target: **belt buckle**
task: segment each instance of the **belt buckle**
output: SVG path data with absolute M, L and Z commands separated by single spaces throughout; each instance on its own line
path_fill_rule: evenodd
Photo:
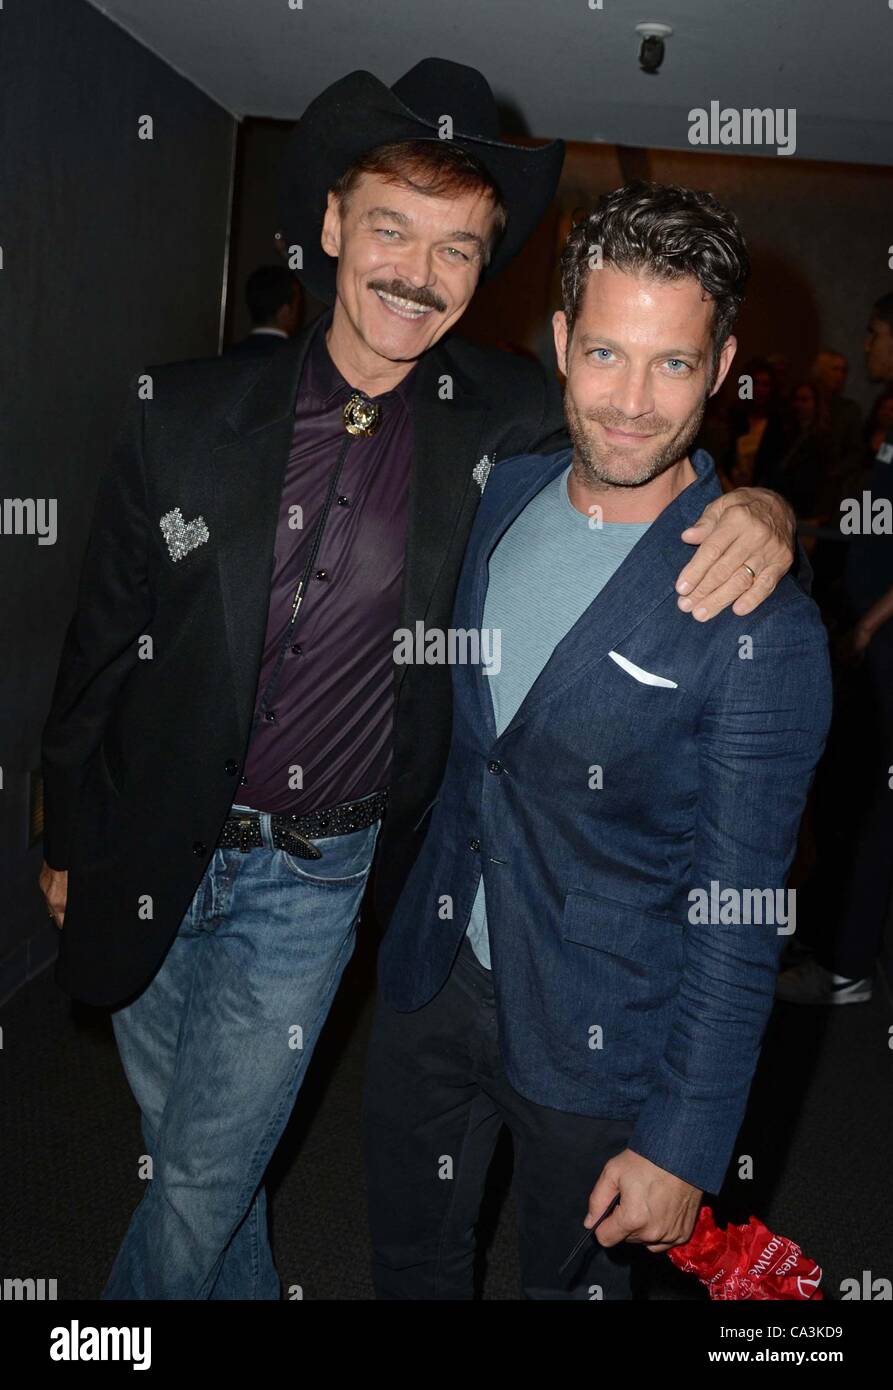
M 310 841 L 293 829 L 289 828 L 285 830 L 287 835 L 298 842 L 299 847 L 299 856 L 310 859 L 320 859 L 323 853 Z
M 243 853 L 249 852 L 252 847 L 247 843 L 250 826 L 254 823 L 253 818 L 244 818 L 240 817 L 237 822 L 238 826 L 238 848 Z

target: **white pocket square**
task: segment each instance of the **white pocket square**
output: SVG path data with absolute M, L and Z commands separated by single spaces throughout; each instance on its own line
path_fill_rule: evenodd
M 668 688 L 678 688 L 676 682 L 664 677 L 651 673 L 636 665 L 617 652 L 612 650 L 608 654 L 619 666 L 635 679 L 644 684 Z
M 209 530 L 202 516 L 198 515 L 187 524 L 179 507 L 175 507 L 161 518 L 159 523 L 173 561 L 178 561 L 191 551 L 209 539 Z

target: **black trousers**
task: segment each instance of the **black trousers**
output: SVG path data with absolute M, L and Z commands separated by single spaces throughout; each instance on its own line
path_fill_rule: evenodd
M 369 1048 L 363 1108 L 364 1146 L 376 1295 L 382 1299 L 472 1299 L 476 1227 L 486 1176 L 502 1125 L 511 1130 L 514 1152 L 513 1193 L 518 1214 L 523 1296 L 532 1299 L 631 1299 L 631 1267 L 642 1252 L 624 1243 L 607 1250 L 593 1238 L 563 1276 L 557 1271 L 582 1235 L 589 1195 L 606 1161 L 625 1148 L 635 1121 L 574 1115 L 525 1100 L 508 1082 L 499 1056 L 491 974 L 479 964 L 466 939 L 446 984 L 430 1003 L 411 1014 L 394 1011 L 379 998 Z

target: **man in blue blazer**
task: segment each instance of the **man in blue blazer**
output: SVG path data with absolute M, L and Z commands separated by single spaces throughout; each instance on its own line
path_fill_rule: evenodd
M 396 659 L 453 661 L 454 716 L 450 757 L 421 850 L 385 935 L 364 1105 L 366 1160 L 377 1294 L 385 1298 L 471 1298 L 475 1222 L 495 1141 L 504 1123 L 512 1131 L 524 1294 L 532 1298 L 629 1298 L 630 1245 L 660 1252 L 689 1239 L 703 1192 L 719 1190 L 733 1153 L 772 1002 L 780 950 L 796 923 L 792 895 L 784 890 L 806 796 L 831 717 L 827 642 L 817 608 L 792 578 L 784 578 L 757 612 L 694 624 L 678 607 L 674 582 L 686 550 L 679 534 L 721 490 L 709 455 L 693 447 L 708 398 L 720 387 L 735 354 L 734 322 L 750 267 L 736 219 L 707 194 L 637 182 L 607 195 L 570 236 L 562 261 L 563 311 L 554 316 L 557 359 L 567 379 L 565 410 L 574 449 L 494 463 L 470 538 L 450 633 L 399 633 Z M 591 1228 L 616 1197 L 620 1201 L 568 1269 L 558 1271 L 585 1225 Z

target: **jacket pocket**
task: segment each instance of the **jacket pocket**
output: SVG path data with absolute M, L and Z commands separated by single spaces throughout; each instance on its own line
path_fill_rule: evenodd
M 577 1019 L 574 1030 L 579 1045 L 585 1033 L 589 1038 L 590 1058 L 580 1057 L 581 1067 L 624 1082 L 643 1082 L 657 1064 L 665 1042 L 667 1028 L 678 990 L 683 952 L 682 927 L 672 919 L 611 899 L 573 890 L 567 893 L 561 919 L 561 934 L 568 960 L 569 993 Z
M 613 650 L 608 652 L 608 657 L 635 680 L 654 688 L 667 688 L 678 689 L 678 683 L 664 676 L 648 671 L 632 662 L 621 654 Z
M 675 946 L 681 959 L 681 929 L 672 918 L 662 916 L 647 909 L 579 890 L 570 890 L 566 895 L 562 918 L 562 936 L 566 940 L 647 965 L 654 961 L 655 951 L 665 952 Z

